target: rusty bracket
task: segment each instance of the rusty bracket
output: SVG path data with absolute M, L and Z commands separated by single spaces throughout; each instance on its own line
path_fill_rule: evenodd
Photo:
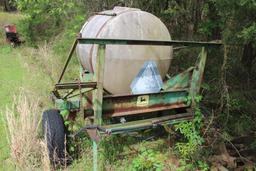
M 100 141 L 100 137 L 98 133 L 96 128 L 94 129 L 86 129 L 87 132 L 89 136 L 93 141 L 98 142 Z
M 97 125 L 88 125 L 82 128 L 74 134 L 73 133 L 72 137 L 76 137 L 77 136 L 81 133 L 85 131 L 86 131 L 90 138 L 94 141 L 99 142 L 100 140 L 100 136 L 98 132 L 98 131 L 108 134 L 110 134 L 110 132 L 108 132 L 108 130 L 104 128 Z

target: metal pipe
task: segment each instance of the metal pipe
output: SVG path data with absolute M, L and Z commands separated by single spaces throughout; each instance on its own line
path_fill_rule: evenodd
M 143 45 L 162 46 L 192 46 L 196 47 L 209 46 L 219 46 L 223 45 L 222 43 L 208 42 L 187 41 L 173 40 L 168 41 L 154 40 L 140 40 L 122 39 L 107 39 L 89 38 L 79 38 L 77 39 L 80 44 L 103 44 L 128 45 Z
M 78 42 L 76 38 L 76 40 L 74 42 L 70 51 L 67 59 L 61 74 L 59 78 L 58 83 L 60 83 L 62 79 L 68 65 L 72 56 L 74 51 L 76 47 Z

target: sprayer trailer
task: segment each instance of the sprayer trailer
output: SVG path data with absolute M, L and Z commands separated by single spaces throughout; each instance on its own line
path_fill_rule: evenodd
M 66 128 L 72 128 L 69 134 L 72 138 L 78 136 L 82 133 L 86 132 L 93 142 L 93 167 L 95 171 L 97 170 L 97 164 L 98 144 L 103 136 L 100 135 L 125 134 L 158 127 L 163 129 L 167 125 L 175 124 L 179 122 L 193 119 L 196 98 L 199 94 L 207 56 L 207 49 L 211 47 L 220 47 L 222 43 L 206 42 L 182 41 L 172 40 L 168 31 L 164 24 L 158 18 L 151 14 L 140 10 L 131 8 L 115 7 L 113 10 L 105 11 L 90 18 L 83 27 L 78 37 L 74 42 L 58 81 L 55 85 L 52 96 L 55 105 L 55 109 L 46 110 L 43 114 L 43 129 L 46 136 L 49 153 L 50 158 L 55 162 L 54 153 L 60 160 L 65 157 L 65 146 Z M 196 63 L 182 72 L 168 76 L 167 75 L 173 55 L 173 49 L 178 47 L 187 48 L 201 48 Z M 80 70 L 79 78 L 72 82 L 61 82 L 75 50 L 78 55 Z
M 79 119 L 84 121 L 84 127 L 71 135 L 79 135 L 80 132 L 86 131 L 93 142 L 94 155 L 97 155 L 97 144 L 100 140 L 100 134 L 120 134 L 153 128 L 159 126 L 174 124 L 185 120 L 189 120 L 193 118 L 193 106 L 195 103 L 195 98 L 199 93 L 205 66 L 207 55 L 207 48 L 212 47 L 220 46 L 220 43 L 195 42 L 187 41 L 165 41 L 114 39 L 100 39 L 78 38 L 74 42 L 63 70 L 59 79 L 52 92 L 52 96 L 57 109 L 45 111 L 43 115 L 43 128 L 48 131 L 47 136 L 48 144 L 48 148 L 51 156 L 54 149 L 57 149 L 56 153 L 60 159 L 64 156 L 63 150 L 65 149 L 64 145 L 65 129 L 63 118 L 60 113 L 67 113 L 69 119 L 75 122 Z M 183 72 L 176 75 L 165 80 L 159 93 L 127 94 L 113 95 L 103 89 L 103 79 L 108 75 L 104 75 L 105 59 L 104 60 L 105 49 L 107 45 L 121 46 L 125 45 L 138 46 L 144 45 L 157 46 L 174 46 L 201 47 L 201 51 L 199 55 L 196 64 Z M 81 68 L 80 77 L 76 82 L 61 83 L 63 77 L 77 44 L 97 44 L 99 47 L 96 69 L 92 74 Z M 56 134 L 59 136 L 54 136 Z

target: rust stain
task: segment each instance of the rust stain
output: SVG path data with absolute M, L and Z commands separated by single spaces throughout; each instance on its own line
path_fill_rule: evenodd
M 106 117 L 113 117 L 122 116 L 133 115 L 145 113 L 161 111 L 173 109 L 185 107 L 187 107 L 187 105 L 183 103 L 174 103 L 176 104 L 160 105 L 155 105 L 147 107 L 123 107 L 115 108 L 111 110 L 104 110 L 103 112 L 103 116 Z

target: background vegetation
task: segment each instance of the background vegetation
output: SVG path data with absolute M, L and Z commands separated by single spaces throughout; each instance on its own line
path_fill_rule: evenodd
M 6 24 L 6 18 L 12 18 L 7 22 L 16 23 L 21 34 L 26 41 L 26 45 L 16 49 L 11 49 L 2 42 L 0 55 L 1 59 L 1 81 L 5 82 L 11 80 L 16 81 L 7 85 L 18 84 L 22 87 L 27 87 L 32 95 L 28 97 L 35 101 L 34 97 L 39 97 L 39 111 L 49 106 L 47 98 L 48 93 L 57 77 L 73 40 L 86 19 L 95 12 L 113 8 L 118 5 L 138 8 L 152 13 L 159 17 L 165 23 L 174 39 L 207 41 L 216 40 L 222 40 L 226 45 L 226 51 L 214 49 L 209 52 L 202 92 L 203 98 L 198 97 L 200 104 L 197 111 L 197 119 L 192 122 L 176 125 L 169 135 L 164 135 L 162 139 L 156 138 L 150 141 L 140 141 L 132 138 L 127 141 L 127 137 L 115 137 L 106 140 L 108 145 L 108 153 L 102 155 L 107 164 L 103 167 L 107 170 L 206 170 L 224 167 L 228 169 L 254 168 L 256 160 L 255 120 L 256 92 L 255 88 L 256 82 L 255 72 L 256 46 L 256 0 L 190 0 L 186 1 L 174 0 L 73 0 L 58 0 L 54 1 L 46 0 L 17 0 L 10 3 L 17 8 L 20 14 L 0 14 L 1 23 Z M 90 170 L 91 164 L 90 144 L 84 137 L 83 144 L 79 144 L 80 150 L 78 157 L 68 169 L 83 170 L 85 166 Z M 171 70 L 181 70 L 191 65 L 191 61 L 187 61 L 183 56 L 194 56 L 194 51 L 177 52 L 178 57 L 173 62 Z M 12 86 L 5 87 L 1 82 L 1 89 L 0 94 L 8 98 L 1 98 L 1 104 L 12 104 L 11 95 Z M 24 73 L 34 73 L 30 81 L 25 77 L 27 83 L 20 84 Z M 67 80 L 74 77 L 77 67 L 71 67 Z M 241 142 L 244 137 L 247 143 L 241 143 L 238 148 L 235 140 Z M 0 160 L 8 159 L 8 153 L 5 149 L 4 157 L 0 157 Z M 5 148 L 7 142 L 0 140 Z M 9 70 L 5 68 L 17 68 L 17 70 Z M 10 62 L 8 58 L 14 58 Z M 78 65 L 74 61 L 73 66 Z M 14 105 L 14 111 L 18 112 Z M 25 64 L 20 67 L 19 63 Z M 48 162 L 37 162 L 42 164 Z M 126 143 L 122 146 L 117 145 Z M 35 158 L 39 157 L 36 153 Z

